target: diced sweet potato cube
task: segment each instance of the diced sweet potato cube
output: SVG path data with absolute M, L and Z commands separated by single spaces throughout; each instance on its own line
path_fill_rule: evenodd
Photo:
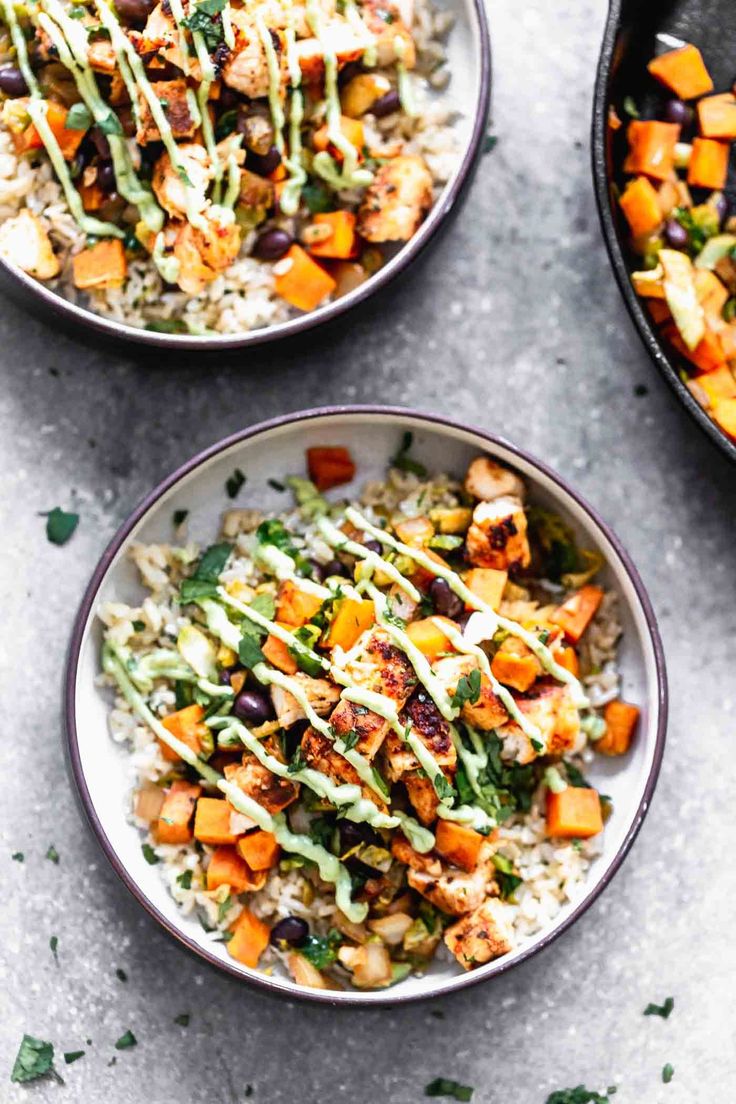
M 731 437 L 736 438 L 736 398 L 728 398 L 720 400 L 713 405 L 712 410 L 713 417 L 717 424 Z
M 166 795 L 157 820 L 154 825 L 154 834 L 157 841 L 162 844 L 186 844 L 193 838 L 190 823 L 195 808 L 195 804 L 201 793 L 201 787 L 182 780 L 175 780 Z
M 622 210 L 629 224 L 633 237 L 641 237 L 650 233 L 661 224 L 663 219 L 660 201 L 658 194 L 651 182 L 646 176 L 640 176 L 628 183 L 619 201 Z
M 570 641 L 577 643 L 595 614 L 603 598 L 603 590 L 599 587 L 592 585 L 585 585 L 556 609 L 549 619 L 553 623 L 560 626 Z
M 200 755 L 202 748 L 202 735 L 208 735 L 208 729 L 202 722 L 205 712 L 202 706 L 193 704 L 166 716 L 162 720 L 163 726 L 173 735 L 189 747 L 195 754 Z M 158 741 L 163 757 L 169 761 L 179 761 L 180 758 L 176 752 L 161 740 Z
M 301 626 L 309 622 L 321 607 L 323 599 L 318 595 L 301 587 L 294 580 L 287 579 L 280 583 L 276 611 L 276 621 L 295 627 Z
M 201 842 L 212 845 L 221 845 L 236 844 L 237 836 L 230 831 L 230 817 L 233 810 L 230 804 L 224 799 L 205 797 L 200 797 L 197 803 L 194 828 L 194 837 Z
M 260 829 L 242 836 L 238 841 L 237 850 L 252 871 L 266 871 L 275 865 L 279 858 L 280 852 L 280 847 L 273 834 Z
M 244 909 L 230 929 L 232 936 L 226 946 L 230 955 L 245 966 L 252 968 L 256 967 L 262 954 L 269 944 L 270 932 L 269 926 L 248 910 Z
M 660 181 L 669 180 L 674 172 L 675 147 L 680 135 L 680 125 L 652 120 L 632 120 L 627 129 L 629 152 L 624 162 L 624 172 L 644 175 Z
M 279 670 L 288 675 L 294 675 L 298 669 L 296 661 L 290 653 L 287 644 L 273 634 L 269 634 L 262 647 L 263 654 L 267 661 Z M 293 626 L 284 625 L 288 630 Z
M 314 215 L 312 224 L 316 227 L 325 227 L 330 230 L 330 236 L 309 244 L 309 252 L 315 256 L 334 259 L 348 259 L 357 255 L 357 237 L 355 229 L 356 217 L 353 212 L 342 209 L 332 212 L 318 213 Z
M 730 92 L 705 97 L 698 102 L 697 107 L 698 118 L 701 135 L 708 138 L 736 140 L 736 97 Z
M 336 281 L 297 244 L 293 244 L 285 256 L 275 265 L 275 292 L 287 302 L 298 309 L 307 312 L 314 310 L 328 296 L 335 290 Z
M 336 613 L 330 625 L 325 642 L 325 647 L 332 648 L 338 646 L 347 651 L 354 645 L 365 630 L 369 628 L 375 621 L 375 610 L 373 601 L 365 599 L 361 600 L 350 598 L 342 598 L 336 604 Z
M 215 890 L 223 885 L 228 885 L 234 894 L 245 892 L 255 889 L 258 883 L 245 861 L 233 846 L 219 846 L 211 857 L 207 872 L 207 891 Z
M 477 832 L 465 826 L 449 821 L 440 819 L 437 824 L 435 848 L 442 856 L 455 865 L 469 872 L 473 871 L 477 867 L 481 848 L 485 838 Z
M 547 834 L 552 837 L 573 838 L 587 838 L 602 832 L 603 824 L 599 794 L 595 789 L 569 786 L 564 790 L 558 793 L 547 791 Z
M 523 693 L 529 689 L 541 673 L 541 665 L 533 654 L 516 654 L 512 651 L 501 648 L 494 657 L 491 664 L 492 672 L 498 681 Z
M 427 659 L 431 664 L 441 654 L 453 650 L 449 639 L 436 622 L 446 620 L 451 627 L 458 629 L 449 619 L 429 617 L 412 622 L 408 625 L 406 631 L 409 638 L 415 646 Z
M 118 239 L 105 239 L 73 256 L 73 277 L 75 286 L 81 290 L 108 288 L 120 286 L 124 282 L 127 271 L 127 264 L 122 242 Z
M 730 143 L 708 138 L 694 138 L 692 145 L 692 152 L 688 168 L 687 182 L 691 186 L 720 190 L 724 188 L 727 179 L 730 149 Z
M 464 575 L 464 581 L 469 590 L 494 610 L 498 611 L 508 576 L 508 571 L 491 568 L 473 568 Z M 473 608 L 467 605 L 468 609 Z
M 637 725 L 640 713 L 638 707 L 620 700 L 614 700 L 607 704 L 604 711 L 604 718 L 606 725 L 606 732 L 594 745 L 595 750 L 605 755 L 614 756 L 625 754 L 628 750 Z
M 703 60 L 700 50 L 692 44 L 687 44 L 679 48 L 668 51 L 651 60 L 648 65 L 649 72 L 681 99 L 693 99 L 712 91 L 713 83 Z

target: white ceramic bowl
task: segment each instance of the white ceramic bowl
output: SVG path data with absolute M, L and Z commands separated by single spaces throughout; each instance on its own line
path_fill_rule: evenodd
M 276 992 L 328 1002 L 365 1005 L 400 1002 L 443 993 L 495 975 L 537 952 L 573 923 L 610 880 L 624 858 L 643 820 L 655 785 L 664 745 L 666 716 L 666 682 L 663 653 L 652 608 L 637 573 L 621 545 L 600 518 L 559 476 L 503 439 L 437 417 L 399 409 L 360 407 L 323 409 L 294 414 L 246 429 L 196 456 L 152 491 L 122 526 L 103 555 L 86 592 L 73 631 L 66 680 L 66 723 L 70 764 L 86 815 L 110 862 L 139 902 L 183 945 L 223 970 Z M 156 870 L 143 859 L 140 834 L 127 820 L 129 797 L 126 752 L 108 736 L 109 695 L 97 686 L 101 632 L 94 611 L 105 600 L 139 601 L 142 590 L 126 553 L 131 541 L 153 542 L 170 540 L 172 511 L 188 508 L 190 536 L 205 544 L 213 541 L 225 506 L 224 481 L 238 466 L 249 478 L 241 503 L 277 512 L 284 508 L 284 496 L 268 486 L 268 479 L 303 470 L 306 446 L 340 444 L 349 446 L 357 465 L 356 485 L 336 491 L 340 497 L 357 490 L 368 479 L 381 478 L 406 429 L 414 433 L 413 453 L 432 470 L 462 474 L 471 458 L 483 451 L 516 468 L 525 478 L 532 500 L 561 514 L 572 525 L 585 547 L 599 548 L 606 560 L 604 582 L 618 593 L 624 633 L 619 653 L 626 698 L 643 707 L 636 741 L 625 761 L 596 761 L 589 773 L 592 781 L 613 798 L 614 811 L 605 829 L 602 852 L 592 865 L 580 897 L 564 906 L 554 922 L 512 953 L 467 974 L 449 963 L 435 963 L 423 978 L 411 976 L 390 990 L 374 992 L 332 992 L 299 987 L 287 978 L 269 977 L 234 962 L 222 944 L 211 942 L 196 919 L 183 917 Z

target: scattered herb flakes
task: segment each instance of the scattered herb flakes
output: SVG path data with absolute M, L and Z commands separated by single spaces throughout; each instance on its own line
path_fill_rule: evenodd
M 88 107 L 83 102 L 79 102 L 72 105 L 68 111 L 64 123 L 64 129 L 77 130 L 86 130 L 92 125 L 92 116 Z
M 438 797 L 441 801 L 447 799 L 452 800 L 455 796 L 455 789 L 440 770 L 433 780 L 434 787 Z
M 492 152 L 495 148 L 498 142 L 498 137 L 491 134 L 486 134 L 483 142 L 482 153 L 485 154 Z
M 285 484 L 275 479 L 272 478 L 267 480 L 269 486 L 276 491 L 280 493 L 284 493 L 287 489 Z
M 180 527 L 186 520 L 189 514 L 189 509 L 181 509 L 173 512 L 172 519 L 173 526 L 176 528 Z
M 492 857 L 492 862 L 496 871 L 495 878 L 498 884 L 502 899 L 507 900 L 512 899 L 515 891 L 523 880 L 516 870 L 512 861 L 499 853 L 495 853 Z
M 457 1101 L 464 1102 L 471 1101 L 474 1091 L 473 1087 L 467 1086 L 450 1079 L 438 1077 L 425 1086 L 424 1094 L 428 1097 L 449 1097 Z
M 634 394 L 638 397 L 644 396 L 648 394 L 648 389 L 646 385 L 641 383 L 634 386 Z
M 43 1076 L 53 1068 L 54 1048 L 51 1043 L 24 1034 L 15 1061 L 11 1075 L 11 1082 L 22 1083 L 33 1081 Z
M 25 859 L 24 853 L 19 851 L 14 853 L 13 853 L 11 857 L 13 861 L 20 862 L 18 863 L 23 863 Z
M 669 995 L 661 1006 L 650 1002 L 646 1007 L 643 1014 L 646 1016 L 655 1015 L 664 1019 L 668 1019 L 674 1007 L 674 998 Z
M 176 881 L 179 886 L 184 889 L 190 889 L 192 882 L 192 870 L 185 870 L 183 873 L 176 877 Z
M 441 1009 L 434 1009 L 430 1011 L 430 1015 L 434 1018 L 440 1020 L 445 1019 L 445 1012 Z
M 330 929 L 326 936 L 309 935 L 299 948 L 299 952 L 313 965 L 318 969 L 322 970 L 336 961 L 338 950 L 343 938 L 341 933 L 335 929 Z
M 76 529 L 79 522 L 79 514 L 72 512 L 66 512 L 56 506 L 46 514 L 46 535 L 49 542 L 60 546 L 65 544 L 71 537 Z
M 244 1092 L 244 1096 L 249 1099 L 253 1094 L 253 1086 L 250 1084 L 246 1084 Z
M 121 982 L 126 983 L 128 980 L 128 976 L 126 972 L 121 968 L 117 968 L 115 972 L 117 977 Z
M 58 966 L 58 937 L 55 935 L 51 935 L 49 942 L 49 947 L 54 958 Z
M 229 894 L 219 903 L 217 915 L 218 923 L 222 923 L 234 902 L 232 896 Z
M 297 773 L 302 770 L 308 765 L 302 749 L 299 745 L 288 765 L 287 770 L 289 774 Z
M 674 1068 L 671 1063 L 667 1062 L 664 1066 L 662 1070 L 662 1080 L 664 1084 L 668 1084 L 671 1082 L 674 1075 Z
M 460 709 L 466 703 L 473 704 L 477 702 L 480 696 L 481 688 L 481 673 L 478 668 L 474 668 L 467 676 L 463 676 L 459 681 L 452 700 L 452 707 Z
M 232 549 L 232 545 L 226 541 L 209 546 L 201 556 L 193 575 L 183 581 L 180 590 L 180 601 L 184 604 L 194 601 L 199 598 L 216 596 L 219 577 L 223 570 Z
M 636 119 L 640 119 L 640 113 L 635 101 L 631 95 L 627 95 L 624 99 L 622 105 L 624 112 L 631 118 Z
M 137 1045 L 137 1040 L 132 1031 L 129 1029 L 114 1043 L 115 1049 L 120 1050 L 128 1049 Z
M 225 485 L 227 494 L 231 499 L 235 499 L 246 481 L 246 477 L 240 468 L 236 468 L 227 480 Z
M 239 645 L 238 654 L 240 662 L 247 668 L 251 669 L 259 663 L 265 663 L 265 657 L 257 640 L 248 632 L 244 632 Z
M 407 431 L 403 434 L 400 448 L 396 455 L 390 460 L 391 466 L 405 472 L 409 472 L 415 475 L 419 478 L 423 478 L 427 476 L 427 470 L 425 466 L 408 455 L 413 445 L 413 432 Z
M 360 735 L 357 730 L 352 729 L 342 737 L 346 752 L 347 751 L 352 750 L 357 744 L 360 738 Z
M 144 858 L 149 865 L 155 865 L 160 861 L 158 857 L 150 844 L 144 843 L 141 848 Z
M 76 1050 L 78 1051 L 65 1052 L 63 1053 L 64 1060 L 67 1065 L 71 1064 L 86 1055 L 86 1051 L 82 1050 Z
M 141 632 L 145 631 L 146 626 L 144 621 L 140 620 L 135 620 L 132 622 L 132 626 L 135 632 Z
M 190 1022 L 190 1018 L 191 1018 L 189 1013 L 181 1013 L 174 1018 L 174 1023 L 180 1026 L 184 1027 L 188 1027 Z
M 570 1089 L 558 1090 L 549 1095 L 546 1104 L 610 1104 L 609 1099 L 617 1091 L 615 1086 L 608 1087 L 606 1095 L 602 1095 L 592 1090 L 588 1090 L 582 1084 Z
M 323 213 L 331 211 L 335 209 L 334 201 L 330 192 L 326 186 L 319 181 L 310 181 L 302 188 L 302 198 L 311 214 Z
M 49 847 L 46 853 L 45 858 L 50 861 L 57 865 L 59 864 L 60 858 L 59 854 L 54 845 L 52 843 Z

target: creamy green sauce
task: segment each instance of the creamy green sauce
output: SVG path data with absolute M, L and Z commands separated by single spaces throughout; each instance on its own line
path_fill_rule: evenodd
M 344 7 L 344 14 L 346 19 L 359 38 L 364 42 L 364 50 L 361 63 L 367 68 L 374 68 L 377 63 L 377 41 L 375 36 L 367 27 L 362 18 L 354 0 L 345 0 Z
M 297 639 L 295 635 L 287 629 L 257 612 L 249 606 L 230 596 L 224 588 L 218 586 L 218 598 L 225 605 L 239 612 L 261 628 L 273 635 L 299 654 L 319 664 L 325 671 L 329 671 L 330 663 L 326 658 L 320 655 Z M 211 600 L 204 600 L 208 604 L 200 603 L 207 613 Z
M 374 571 L 378 570 L 382 572 L 414 601 L 419 602 L 422 596 L 415 586 L 388 561 L 375 552 L 367 548 L 363 545 L 346 537 L 344 533 L 327 519 L 323 517 L 318 520 L 317 525 L 323 537 L 332 547 L 346 552 L 366 562 Z
M 325 72 L 325 93 L 327 130 L 329 141 L 343 156 L 342 171 L 338 169 L 336 162 L 327 151 L 318 152 L 313 159 L 313 170 L 336 190 L 367 186 L 373 179 L 373 173 L 366 169 L 358 167 L 359 150 L 343 135 L 341 127 L 341 109 L 338 86 L 338 61 L 334 50 L 326 39 L 318 0 L 307 0 L 306 7 L 307 20 L 313 33 L 320 43 L 323 53 Z
M 221 775 L 195 754 L 190 747 L 168 731 L 150 709 L 139 692 L 133 684 L 125 670 L 124 663 L 115 647 L 108 641 L 103 645 L 102 656 L 102 664 L 104 671 L 115 679 L 121 693 L 140 720 L 151 729 L 158 739 L 167 745 L 183 760 L 191 766 L 209 783 L 215 785 L 220 781 Z
M 329 588 L 316 583 L 312 580 L 304 578 L 298 575 L 295 560 L 276 546 L 268 544 L 260 544 L 255 553 L 257 559 L 280 581 L 294 581 L 303 589 L 324 599 L 332 597 L 332 592 Z
M 152 259 L 162 278 L 168 283 L 176 283 L 180 273 L 180 262 L 175 256 L 167 254 L 165 250 L 165 241 L 163 232 L 159 232 L 156 237 L 152 254 Z
M 397 74 L 399 98 L 404 112 L 410 118 L 416 117 L 418 113 L 412 82 L 405 63 L 406 44 L 404 38 L 398 35 L 394 39 L 394 48 L 397 59 Z
M 302 187 L 308 178 L 302 163 L 301 125 L 303 120 L 304 99 L 301 90 L 301 69 L 296 51 L 296 37 L 294 27 L 294 14 L 291 8 L 288 13 L 288 22 L 286 30 L 287 60 L 290 83 L 292 88 L 289 117 L 289 156 L 283 160 L 289 175 L 280 196 L 279 205 L 284 215 L 293 216 L 298 211 Z
M 28 113 L 43 143 L 63 190 L 71 213 L 82 230 L 88 235 L 123 237 L 123 232 L 113 224 L 88 216 L 84 210 L 81 198 L 72 181 L 69 170 L 58 143 L 46 117 L 46 102 L 29 62 L 26 41 L 17 19 L 13 0 L 2 0 L 2 9 L 16 50 L 17 60 L 30 94 Z
M 341 912 L 351 921 L 361 924 L 368 912 L 368 904 L 361 902 L 354 902 L 351 897 L 352 885 L 348 870 L 335 856 L 305 835 L 291 833 L 283 813 L 273 816 L 254 800 L 246 795 L 235 785 L 226 781 L 219 781 L 219 788 L 236 809 L 256 822 L 260 828 L 273 834 L 279 843 L 287 852 L 300 855 L 316 864 L 323 880 L 334 885 L 336 903 Z

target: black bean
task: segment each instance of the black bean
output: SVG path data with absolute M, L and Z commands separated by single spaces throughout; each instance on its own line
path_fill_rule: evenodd
M 382 545 L 378 540 L 372 539 L 367 539 L 362 542 L 364 548 L 379 555 L 382 553 Z
M 257 239 L 253 248 L 253 255 L 262 260 L 276 260 L 284 256 L 294 242 L 292 236 L 283 230 L 275 228 L 262 232 Z
M 325 569 L 323 565 L 311 557 L 309 561 L 312 571 L 312 579 L 318 582 L 322 582 L 325 577 Z
M 399 94 L 396 90 L 391 90 L 376 100 L 370 107 L 370 113 L 379 118 L 384 117 L 400 110 L 401 106 Z
M 29 91 L 23 74 L 19 67 L 11 64 L 0 67 L 0 90 L 6 94 L 13 97 L 26 95 Z
M 366 844 L 373 844 L 381 842 L 374 831 L 365 823 L 357 823 L 343 819 L 338 822 L 341 853 L 344 854 L 356 847 Z
M 248 150 L 246 158 L 246 168 L 255 173 L 262 176 L 268 176 L 277 169 L 281 162 L 281 156 L 276 146 L 272 146 L 266 154 L 260 155 Z
M 309 925 L 304 919 L 294 916 L 288 916 L 275 924 L 270 933 L 270 942 L 277 947 L 287 946 L 298 947 L 303 945 L 309 934 Z
M 115 7 L 123 22 L 130 24 L 144 24 L 155 6 L 157 0 L 115 0 Z
M 96 181 L 104 192 L 111 193 L 116 190 L 116 181 L 115 174 L 112 162 L 108 161 L 103 161 L 98 165 Z
M 233 706 L 233 713 L 240 720 L 257 725 L 263 724 L 272 717 L 272 708 L 269 698 L 260 691 L 250 690 L 243 690 L 236 696 Z
M 684 249 L 688 243 L 688 233 L 680 223 L 674 219 L 669 219 L 665 225 L 665 236 L 669 245 L 677 249 Z
M 460 616 L 464 608 L 463 602 L 452 590 L 446 580 L 438 577 L 432 581 L 429 590 L 429 594 L 437 614 L 447 617 L 453 620 Z
M 664 115 L 667 122 L 674 123 L 683 126 L 689 125 L 693 118 L 693 111 L 691 107 L 680 99 L 673 98 L 667 101 L 664 110 Z
M 336 576 L 349 577 L 350 573 L 343 563 L 337 559 L 332 559 L 324 567 L 324 577 Z

